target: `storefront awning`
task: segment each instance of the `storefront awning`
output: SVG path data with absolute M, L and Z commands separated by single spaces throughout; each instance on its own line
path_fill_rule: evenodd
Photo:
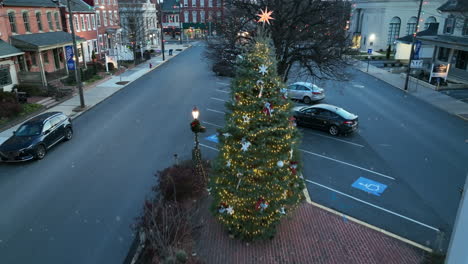
M 18 35 L 9 37 L 11 38 L 12 45 L 24 51 L 39 51 L 46 50 L 54 48 L 62 47 L 66 45 L 72 45 L 72 35 L 69 33 L 61 31 L 56 32 L 52 32 L 31 34 Z M 86 40 L 76 35 L 76 39 L 78 43 L 85 41 Z
M 424 43 L 422 44 L 431 44 L 437 46 L 438 46 L 460 50 L 468 51 L 468 38 L 453 36 L 439 35 L 435 35 L 437 36 L 423 36 L 416 38 Z
M 24 54 L 25 53 L 15 47 L 4 41 L 0 39 L 0 59 L 5 58 L 16 56 Z

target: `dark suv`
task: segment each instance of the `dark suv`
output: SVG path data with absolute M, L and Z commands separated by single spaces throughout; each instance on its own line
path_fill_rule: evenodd
M 46 151 L 53 146 L 63 140 L 70 140 L 73 136 L 73 131 L 71 119 L 61 112 L 48 112 L 37 116 L 29 120 L 20 126 L 13 134 L 14 135 L 0 145 L 0 160 L 7 162 L 13 162 L 24 161 L 34 159 L 42 159 L 46 156 Z

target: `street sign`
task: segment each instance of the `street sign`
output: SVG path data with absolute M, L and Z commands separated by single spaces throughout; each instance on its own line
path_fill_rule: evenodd
M 411 63 L 411 68 L 423 68 L 423 60 L 412 60 Z
M 359 189 L 377 196 L 379 196 L 384 192 L 387 187 L 387 185 L 378 182 L 362 177 L 359 178 L 359 179 L 355 181 L 352 185 L 352 187 Z
M 219 143 L 219 141 L 216 134 L 209 136 L 204 139 L 217 143 Z
M 413 54 L 413 58 L 414 60 L 418 60 L 419 58 L 419 54 L 421 47 L 422 44 L 421 41 L 419 41 L 419 40 L 415 42 L 415 49 Z
M 372 49 L 368 49 L 367 52 L 367 54 L 372 54 Z
M 75 63 L 73 58 L 74 56 L 73 46 L 65 46 L 65 53 L 67 65 L 68 70 L 75 70 Z

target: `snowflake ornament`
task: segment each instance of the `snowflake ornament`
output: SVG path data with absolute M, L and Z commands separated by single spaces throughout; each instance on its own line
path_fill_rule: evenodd
M 249 123 L 250 119 L 247 115 L 243 115 L 243 122 L 245 123 Z
M 241 140 L 243 141 L 241 142 L 242 146 L 241 150 L 245 152 L 246 151 L 247 151 L 251 144 L 251 143 L 245 140 L 245 138 Z
M 227 208 L 226 207 L 226 212 L 230 215 L 232 215 L 234 212 L 233 208 L 230 206 Z
M 262 64 L 259 68 L 259 73 L 262 73 L 260 74 L 265 75 L 267 72 L 268 67 L 266 65 Z

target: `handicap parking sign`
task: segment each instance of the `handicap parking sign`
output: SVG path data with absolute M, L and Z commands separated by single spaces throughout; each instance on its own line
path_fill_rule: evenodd
M 362 190 L 368 193 L 375 194 L 373 195 L 379 196 L 384 192 L 387 187 L 387 185 L 378 182 L 362 177 L 359 178 L 359 179 L 355 181 L 352 185 L 352 187 Z
M 219 142 L 218 138 L 216 134 L 209 136 L 204 139 L 217 143 L 219 143 Z

